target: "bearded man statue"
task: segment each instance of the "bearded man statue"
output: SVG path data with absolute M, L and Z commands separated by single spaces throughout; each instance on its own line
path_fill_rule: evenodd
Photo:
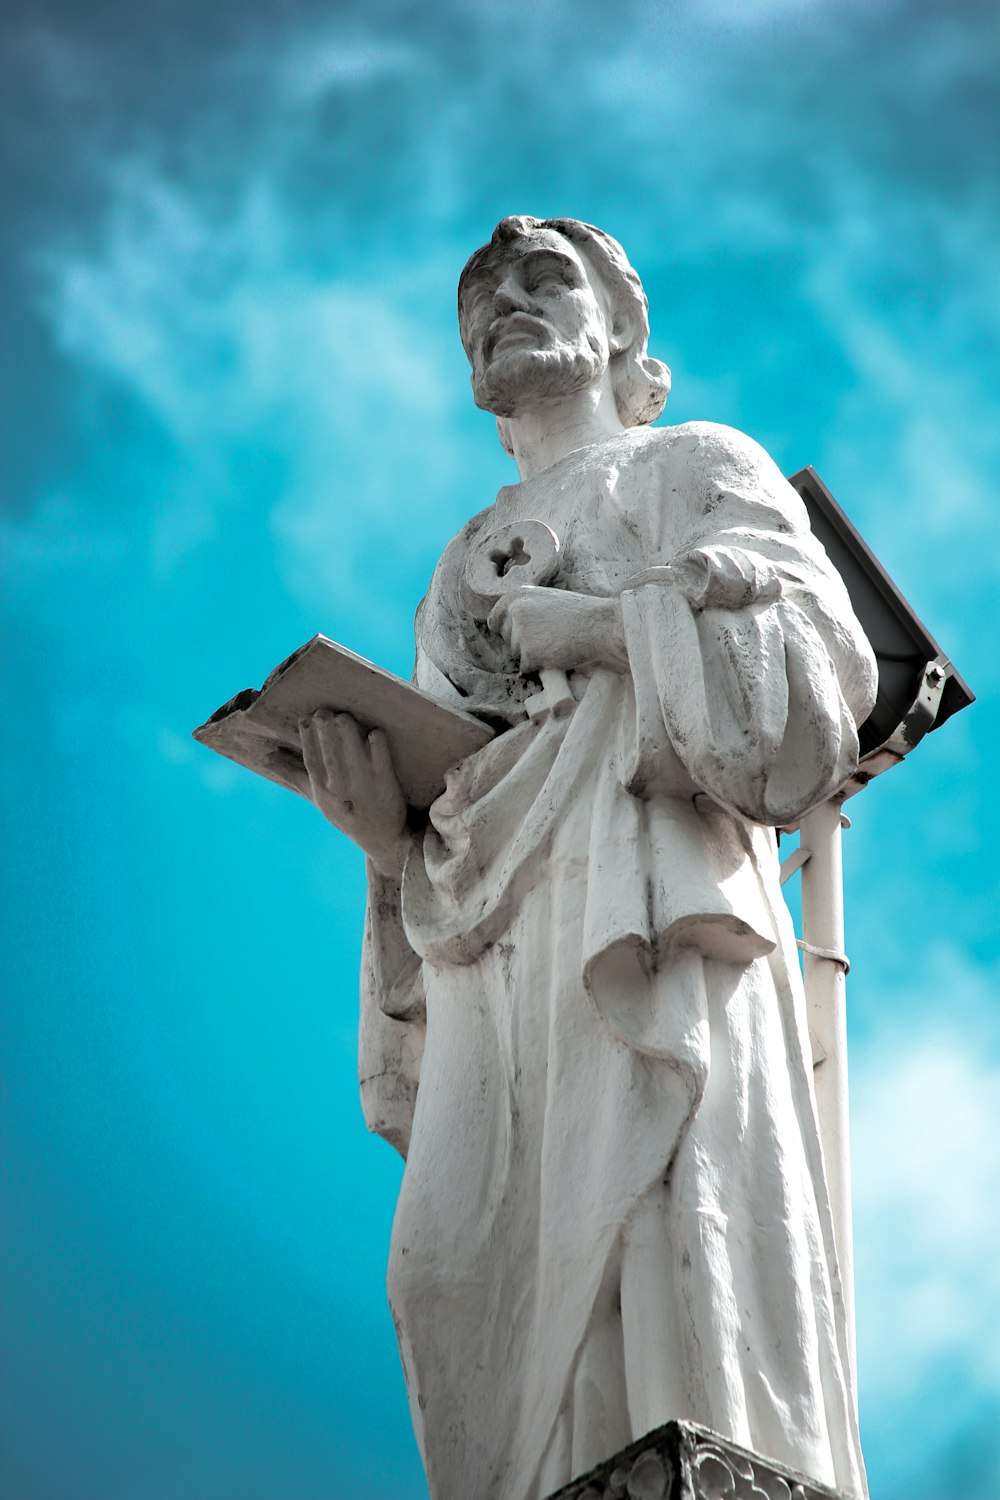
M 447 546 L 416 618 L 416 684 L 503 731 L 453 770 L 424 827 L 412 826 L 382 739 L 365 739 L 350 720 L 317 715 L 302 733 L 313 801 L 369 853 L 370 896 L 362 979 L 361 1088 L 368 1121 L 407 1157 L 390 1250 L 389 1286 L 415 1426 L 434 1500 L 537 1500 L 669 1418 L 689 1419 L 856 1498 L 865 1494 L 841 1284 L 816 1116 L 803 990 L 792 927 L 779 887 L 775 831 L 833 794 L 857 767 L 857 728 L 875 700 L 874 657 L 796 493 L 755 441 L 712 422 L 653 428 L 670 388 L 667 368 L 647 355 L 647 299 L 619 244 L 589 224 L 507 217 L 460 276 L 459 320 L 477 404 L 492 412 L 520 475 Z M 491 540 L 542 523 L 558 544 L 557 570 L 546 583 L 505 584 L 492 606 L 470 594 L 470 563 Z M 564 693 L 546 703 L 555 672 Z

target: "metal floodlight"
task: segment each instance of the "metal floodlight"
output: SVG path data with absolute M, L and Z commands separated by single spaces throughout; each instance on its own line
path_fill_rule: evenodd
M 844 789 L 844 795 L 851 796 L 879 774 L 900 762 L 928 732 L 974 701 L 973 693 L 894 583 L 813 468 L 807 466 L 789 478 L 806 505 L 812 528 L 845 582 L 856 615 L 875 652 L 878 666 L 878 695 L 873 710 L 859 731 L 861 760 L 858 771 Z

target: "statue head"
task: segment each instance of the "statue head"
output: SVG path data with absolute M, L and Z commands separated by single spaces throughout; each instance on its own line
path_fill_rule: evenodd
M 668 367 L 647 355 L 648 303 L 638 277 L 618 242 L 594 226 L 572 219 L 541 220 L 528 216 L 511 216 L 499 222 L 490 241 L 471 256 L 459 279 L 458 306 L 461 337 L 472 367 L 472 385 L 477 405 L 497 415 L 501 438 L 508 449 L 504 420 L 536 405 L 579 390 L 608 373 L 620 420 L 627 427 L 651 422 L 661 413 L 671 384 Z

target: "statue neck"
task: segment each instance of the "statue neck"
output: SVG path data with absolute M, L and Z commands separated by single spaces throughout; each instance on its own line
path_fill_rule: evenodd
M 606 377 L 571 395 L 565 394 L 507 419 L 505 425 L 520 477 L 524 480 L 555 463 L 572 451 L 598 443 L 626 431 L 617 410 L 610 384 Z

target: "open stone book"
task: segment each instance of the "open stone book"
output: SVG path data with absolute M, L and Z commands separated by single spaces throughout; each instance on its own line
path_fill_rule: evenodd
M 444 788 L 446 771 L 494 738 L 494 730 L 475 717 L 453 708 L 324 636 L 316 635 L 274 669 L 260 690 L 246 689 L 233 697 L 192 733 L 197 741 L 262 776 L 288 787 L 303 770 L 298 721 L 322 708 L 350 714 L 364 730 L 380 729 L 385 733 L 398 778 L 411 807 L 426 808 Z

